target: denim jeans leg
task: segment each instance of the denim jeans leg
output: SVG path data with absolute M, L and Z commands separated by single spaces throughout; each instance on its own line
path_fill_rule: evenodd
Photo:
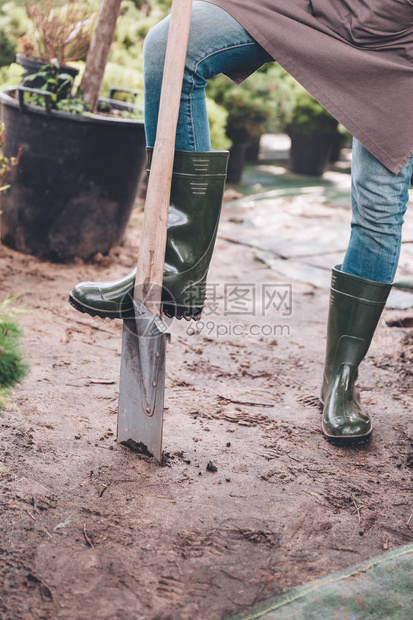
M 272 59 L 269 55 L 247 32 L 235 19 L 222 9 L 207 2 L 194 2 L 192 12 L 191 25 L 177 131 L 176 149 L 190 151 L 207 151 L 211 149 L 205 91 L 208 79 L 220 73 L 247 66 L 253 71 Z M 147 144 L 153 147 L 155 139 L 167 38 L 171 17 L 167 17 L 154 27 L 145 39 L 144 50 L 145 120 Z
M 341 268 L 344 272 L 381 283 L 393 283 L 400 255 L 402 226 L 409 196 L 408 191 L 412 175 L 413 156 L 406 164 L 398 175 L 391 172 L 372 155 L 355 137 L 353 143 L 352 176 L 352 217 L 350 242 Z

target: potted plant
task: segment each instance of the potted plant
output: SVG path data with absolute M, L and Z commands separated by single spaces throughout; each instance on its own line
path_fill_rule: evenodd
M 246 150 L 251 139 L 262 134 L 265 126 L 265 121 L 269 118 L 270 112 L 268 104 L 256 95 L 251 77 L 249 86 L 237 87 L 226 77 L 222 75 L 218 75 L 210 81 L 207 92 L 209 97 L 213 99 L 216 103 L 224 107 L 228 114 L 226 132 L 227 136 L 232 142 L 228 170 L 228 183 L 238 183 L 241 179 L 245 161 Z
M 255 73 L 253 77 L 255 97 L 265 103 L 268 109 L 268 115 L 261 128 L 262 132 L 256 133 L 250 137 L 249 143 L 246 154 L 246 160 L 250 162 L 257 162 L 260 150 L 260 141 L 262 133 L 270 133 L 274 134 L 279 133 L 286 118 L 290 118 L 295 102 L 295 89 L 296 81 L 277 63 L 268 63 Z
M 321 177 L 329 160 L 330 154 L 337 131 L 338 122 L 303 88 L 301 92 L 297 97 L 297 101 L 290 119 L 285 128 L 286 132 L 291 137 L 290 166 L 291 170 L 296 173 Z
M 257 155 L 261 135 L 265 132 L 275 132 L 279 130 L 281 120 L 292 106 L 294 100 L 288 74 L 278 65 L 274 63 L 268 63 L 255 73 L 240 87 L 235 86 L 229 79 L 221 74 L 210 81 L 208 88 L 208 95 L 225 108 L 228 114 L 227 127 L 227 135 L 233 143 L 228 169 L 228 179 L 230 183 L 238 183 L 241 179 L 248 147 L 253 144 Z
M 22 147 L 20 162 L 9 188 L 1 194 L 1 240 L 7 245 L 19 251 L 58 261 L 66 261 L 76 256 L 86 259 L 99 252 L 104 253 L 121 240 L 134 204 L 139 178 L 146 159 L 143 119 L 136 118 L 137 110 L 127 111 L 107 109 L 99 114 L 99 91 L 121 0 L 102 0 L 98 21 L 88 55 L 83 81 L 76 94 L 72 96 L 73 79 L 56 61 L 42 68 L 34 78 L 41 80 L 40 88 L 34 89 L 21 85 L 0 93 L 1 113 L 6 126 L 6 156 L 16 153 L 18 148 Z M 107 28 L 98 27 L 103 18 Z
M 61 4 L 54 0 L 41 0 L 34 3 L 30 2 L 27 6 L 27 13 L 29 20 L 29 33 L 19 39 L 19 46 L 21 50 L 16 56 L 16 60 L 25 70 L 27 75 L 37 73 L 42 66 L 55 59 L 63 69 L 73 77 L 77 76 L 79 72 L 77 68 L 68 66 L 68 63 L 85 59 L 90 43 L 93 29 L 94 3 L 70 2 Z M 34 88 L 38 85 L 31 83 Z

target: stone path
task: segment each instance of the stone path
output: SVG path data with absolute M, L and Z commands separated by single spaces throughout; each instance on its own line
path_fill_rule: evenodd
M 329 288 L 331 267 L 341 262 L 349 240 L 351 215 L 350 180 L 351 151 L 345 150 L 342 159 L 334 169 L 325 173 L 322 178 L 307 178 L 289 173 L 282 158 L 286 152 L 286 141 L 284 136 L 265 136 L 260 165 L 247 167 L 239 190 L 247 195 L 227 204 L 219 235 L 232 242 L 254 248 L 256 259 L 263 262 L 279 276 L 289 281 L 306 282 L 322 288 Z M 406 213 L 400 262 L 396 280 L 413 275 L 413 209 L 409 208 Z M 393 290 L 388 302 L 388 308 L 403 309 L 413 307 L 413 293 Z M 264 158 L 281 159 L 275 165 Z

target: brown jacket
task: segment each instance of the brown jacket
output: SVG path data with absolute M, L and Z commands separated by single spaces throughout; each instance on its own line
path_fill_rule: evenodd
M 377 158 L 389 169 L 397 174 L 413 153 L 413 0 L 203 0 L 218 5 L 229 13 L 292 75 Z M 230 76 L 238 83 L 248 76 L 248 70 Z

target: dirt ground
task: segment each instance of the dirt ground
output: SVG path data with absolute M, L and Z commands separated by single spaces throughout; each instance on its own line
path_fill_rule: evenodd
M 260 321 L 257 335 L 251 332 L 256 316 L 214 316 L 194 335 L 192 323 L 174 322 L 168 357 L 163 466 L 115 442 L 122 323 L 92 319 L 73 310 L 66 301 L 69 289 L 79 280 L 117 278 L 134 264 L 140 215 L 133 216 L 124 246 L 90 264 L 53 265 L 0 246 L 0 295 L 19 293 L 24 309 L 25 347 L 32 368 L 29 376 L 13 395 L 13 403 L 0 419 L 0 619 L 18 619 L 221 620 L 285 590 L 413 540 L 412 495 L 413 455 L 412 379 L 413 375 L 413 332 L 403 325 L 413 325 L 413 310 L 386 311 L 360 375 L 362 397 L 374 418 L 374 437 L 368 446 L 342 449 L 329 444 L 321 437 L 318 395 L 323 363 L 328 291 L 300 281 L 293 282 L 292 312 L 284 305 Z M 282 278 L 255 259 L 254 249 L 219 238 L 210 280 L 218 284 L 219 302 L 223 303 L 224 282 L 284 284 Z M 243 326 L 244 336 L 230 333 L 235 324 Z M 270 335 L 262 324 L 279 325 Z

